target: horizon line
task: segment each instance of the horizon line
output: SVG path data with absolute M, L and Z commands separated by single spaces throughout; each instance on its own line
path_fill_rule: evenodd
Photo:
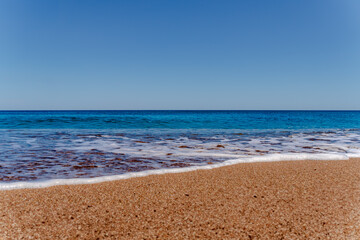
M 12 111 L 13 112 L 20 111 L 24 112 L 29 111 L 55 111 L 53 112 L 60 111 L 360 111 L 360 109 L 311 109 L 313 110 L 307 109 L 48 109 L 40 110 L 42 109 L 21 110 L 13 110 L 15 109 L 9 110 L 4 110 L 0 109 L 0 112 Z

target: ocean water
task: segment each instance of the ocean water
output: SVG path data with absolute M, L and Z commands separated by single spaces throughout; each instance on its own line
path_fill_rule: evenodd
M 138 176 L 212 168 L 242 162 L 271 161 L 312 159 L 317 160 L 345 160 L 351 157 L 360 157 L 360 111 L 0 111 L 0 189 L 8 189 L 30 187 L 41 187 L 62 184 L 90 183 Z

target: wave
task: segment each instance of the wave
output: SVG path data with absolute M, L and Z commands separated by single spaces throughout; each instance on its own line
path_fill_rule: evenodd
M 220 163 L 209 165 L 185 167 L 181 168 L 163 169 L 149 170 L 138 172 L 134 172 L 117 175 L 106 176 L 90 178 L 55 179 L 39 181 L 12 182 L 8 183 L 0 183 L 0 190 L 8 190 L 30 188 L 42 188 L 60 185 L 92 184 L 110 181 L 126 179 L 137 177 L 143 177 L 151 175 L 157 175 L 171 173 L 180 173 L 201 170 L 207 170 L 242 163 L 268 162 L 281 161 L 311 160 L 347 160 L 350 158 L 360 157 L 360 154 L 324 154 L 326 153 L 318 154 L 299 153 L 295 154 L 271 154 L 260 156 L 241 158 L 228 160 Z
M 8 189 L 42 187 L 65 184 L 83 184 L 114 180 L 145 175 L 206 169 L 245 162 L 296 160 L 341 160 L 351 158 L 360 157 L 360 133 L 357 129 L 353 130 L 344 129 L 320 130 L 268 130 L 246 131 L 217 129 L 179 130 L 146 130 L 142 129 L 134 130 L 65 130 L 38 130 L 28 129 L 26 130 L 0 130 L 0 189 Z

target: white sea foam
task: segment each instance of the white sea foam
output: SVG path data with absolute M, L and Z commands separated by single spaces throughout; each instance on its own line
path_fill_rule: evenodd
M 0 190 L 6 190 L 24 188 L 39 188 L 57 185 L 86 184 L 159 174 L 192 171 L 202 169 L 209 169 L 239 163 L 303 160 L 343 160 L 360 157 L 360 133 L 347 131 L 317 132 L 295 131 L 290 134 L 273 133 L 267 134 L 263 132 L 259 134 L 246 133 L 239 135 L 230 133 L 218 134 L 212 133 L 200 135 L 188 133 L 184 136 L 176 132 L 165 132 L 158 135 L 151 135 L 143 133 L 135 134 L 133 130 L 129 135 L 119 134 L 102 134 L 90 133 L 85 130 L 78 135 L 71 131 L 64 135 L 57 135 L 51 132 L 32 132 L 31 136 L 15 132 L 6 133 L 0 141 L 1 148 L 0 155 L 1 162 L 0 175 L 14 177 L 0 183 Z M 50 180 L 32 180 L 24 182 L 7 182 L 17 178 L 22 179 L 52 179 Z M 80 168 L 84 162 L 97 166 L 93 168 Z M 129 173 L 128 171 L 140 170 L 150 168 L 157 169 Z M 113 165 L 108 165 L 114 158 L 118 158 Z M 179 164 L 189 167 L 178 168 Z M 83 178 L 77 178 L 79 172 Z M 33 161 L 37 164 L 32 166 Z M 16 171 L 20 169 L 21 174 Z
M 342 154 L 338 153 L 328 154 L 324 153 L 318 154 L 299 153 L 295 154 L 271 154 L 260 156 L 236 158 L 219 163 L 210 165 L 194 166 L 182 168 L 162 169 L 142 171 L 143 172 L 135 172 L 117 175 L 99 177 L 89 178 L 60 179 L 53 179 L 44 181 L 22 182 L 0 183 L 0 190 L 6 190 L 30 188 L 42 188 L 60 185 L 91 184 L 137 177 L 142 177 L 150 175 L 156 175 L 170 173 L 177 173 L 210 169 L 242 163 L 266 162 L 281 161 L 306 160 L 347 160 L 351 157 L 359 157 L 360 153 L 354 154 Z

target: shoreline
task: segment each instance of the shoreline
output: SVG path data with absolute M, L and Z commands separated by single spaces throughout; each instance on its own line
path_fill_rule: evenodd
M 19 189 L 30 189 L 43 188 L 55 186 L 71 185 L 94 184 L 112 181 L 122 180 L 147 176 L 188 172 L 202 170 L 209 170 L 233 165 L 246 163 L 269 162 L 294 161 L 302 161 L 304 160 L 321 161 L 347 160 L 352 159 L 344 154 L 327 154 L 323 153 L 319 154 L 303 153 L 295 153 L 293 154 L 289 153 L 287 154 L 270 154 L 250 157 L 246 158 L 246 157 L 224 161 L 224 162 L 206 165 L 193 166 L 189 167 L 174 168 L 156 169 L 137 172 L 131 172 L 117 175 L 103 176 L 91 178 L 81 178 L 59 179 L 54 179 L 39 181 L 18 182 L 0 183 L 0 191 L 3 191 Z
M 82 185 L 66 185 L 35 189 L 22 189 L 7 191 L 0 191 L 0 212 L 2 212 L 0 224 L 0 239 L 21 238 L 46 238 L 57 239 L 72 238 L 87 239 L 106 238 L 110 239 L 119 238 L 135 239 L 148 238 L 166 238 L 181 239 L 185 238 L 238 239 L 261 239 L 265 238 L 278 239 L 299 239 L 320 237 L 322 239 L 359 239 L 360 232 L 360 159 L 351 159 L 347 161 L 294 161 L 243 163 L 214 169 L 171 174 L 154 175 L 124 180 Z

